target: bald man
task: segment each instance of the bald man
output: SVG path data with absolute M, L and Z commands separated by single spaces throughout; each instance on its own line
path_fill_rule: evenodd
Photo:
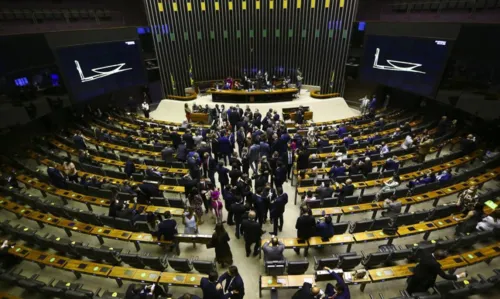
M 313 287 L 311 283 L 305 282 L 304 283 L 301 289 L 296 292 L 293 296 L 292 299 L 314 299 L 318 298 L 319 299 L 323 295 L 320 289 L 321 288 L 319 288 L 315 286 Z
M 248 215 L 248 219 L 243 220 L 241 227 L 244 236 L 245 244 L 246 256 L 249 257 L 251 253 L 251 247 L 253 243 L 254 245 L 253 256 L 258 256 L 261 241 L 261 237 L 262 233 L 261 224 L 256 221 L 256 215 L 255 211 L 250 211 Z

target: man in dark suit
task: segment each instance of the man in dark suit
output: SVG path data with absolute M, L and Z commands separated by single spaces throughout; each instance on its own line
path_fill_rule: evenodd
M 241 227 L 243 219 L 243 215 L 245 212 L 245 207 L 243 203 L 243 198 L 238 198 L 240 199 L 236 202 L 232 203 L 230 209 L 232 213 L 234 218 L 235 230 L 235 235 L 238 240 L 240 236 Z
M 214 271 L 211 271 L 208 278 L 205 277 L 201 278 L 200 285 L 200 287 L 203 293 L 203 299 L 222 299 L 224 295 L 223 293 L 223 289 L 219 286 L 218 287 L 217 282 L 219 277 L 218 273 Z
M 232 107 L 231 112 L 229 114 L 229 121 L 233 129 L 234 130 L 236 126 L 240 119 L 240 114 L 236 108 Z
M 171 147 L 167 145 L 161 151 L 161 155 L 162 159 L 166 162 L 171 161 L 173 159 L 173 155 L 175 152 L 174 148 Z
M 128 178 L 129 178 L 133 175 L 131 174 L 136 172 L 136 170 L 135 165 L 131 159 L 129 158 L 126 163 L 124 167 L 124 171 Z
M 316 225 L 315 218 L 311 215 L 307 206 L 303 206 L 301 209 L 301 215 L 297 219 L 295 228 L 297 229 L 297 237 L 298 239 L 306 241 L 314 235 L 316 230 Z M 300 254 L 300 248 L 294 248 L 294 251 L 298 254 Z M 305 248 L 304 256 L 308 256 L 308 247 Z
M 87 145 L 86 144 L 83 136 L 82 135 L 80 131 L 77 131 L 73 137 L 73 141 L 75 145 L 78 149 L 85 150 L 87 149 Z
M 174 148 L 176 148 L 176 150 L 178 146 L 181 142 L 181 138 L 177 131 L 174 129 L 170 134 L 170 138 L 172 141 Z
M 249 257 L 251 252 L 251 245 L 255 242 L 253 254 L 255 256 L 259 255 L 258 254 L 261 241 L 261 236 L 262 232 L 261 225 L 256 220 L 256 214 L 254 211 L 250 211 L 248 215 L 248 219 L 242 221 L 242 229 L 244 236 L 245 242 L 246 256 Z
M 287 179 L 287 170 L 285 165 L 280 161 L 278 161 L 276 170 L 274 172 L 274 183 L 276 188 L 281 188 L 283 184 Z
M 53 185 L 58 188 L 66 189 L 66 181 L 64 177 L 60 171 L 56 168 L 54 163 L 50 163 L 52 164 L 47 168 L 47 174 L 52 185 Z
M 187 150 L 188 149 L 193 149 L 194 147 L 194 143 L 193 134 L 192 136 L 191 131 L 187 130 L 183 136 L 182 135 L 182 140 L 185 142 Z
M 319 199 L 323 199 L 331 197 L 334 191 L 330 186 L 330 184 L 329 182 L 325 182 L 317 188 L 316 193 L 318 194 L 317 198 Z
M 186 162 L 187 156 L 187 147 L 185 142 L 184 141 L 180 141 L 182 142 L 177 146 L 177 160 L 182 162 Z
M 161 193 L 160 192 L 157 184 L 149 183 L 143 183 L 138 186 L 141 193 L 143 193 L 145 196 L 145 203 L 147 203 L 149 202 L 151 197 L 156 197 L 160 196 Z M 143 202 L 139 202 L 137 203 L 143 204 Z
M 214 176 L 217 169 L 217 161 L 211 157 L 209 153 L 207 151 L 203 156 L 202 155 L 203 159 L 202 165 L 204 176 L 209 178 L 213 185 L 215 185 L 215 178 Z
M 217 167 L 218 179 L 221 186 L 221 190 L 223 190 L 225 186 L 229 184 L 229 169 L 225 168 L 223 162 L 219 162 Z
M 229 266 L 228 271 L 219 277 L 218 282 L 223 287 L 224 295 L 224 299 L 241 299 L 245 296 L 244 284 L 243 280 L 239 274 L 237 266 L 231 265 L 233 266 Z
M 466 272 L 462 272 L 457 275 L 448 274 L 443 271 L 438 261 L 446 257 L 446 252 L 442 250 L 436 250 L 433 254 L 427 251 L 423 251 L 419 262 L 415 268 L 413 272 L 413 276 L 409 277 L 407 281 L 408 284 L 406 290 L 410 295 L 414 293 L 423 292 L 427 292 L 428 289 L 434 286 L 437 276 L 438 275 L 444 279 L 449 280 L 456 280 L 467 276 Z
M 338 194 L 339 200 L 343 201 L 345 197 L 353 195 L 354 193 L 355 188 L 353 184 L 351 179 L 347 179 L 345 183 L 346 184 L 341 184 L 341 186 L 339 189 L 339 196 Z
M 283 164 L 286 165 L 287 173 L 287 179 L 291 179 L 291 171 L 295 160 L 295 156 L 293 153 L 293 152 L 290 147 L 288 147 L 286 152 L 283 153 L 281 157 L 282 159 Z
M 270 217 L 273 223 L 273 235 L 278 236 L 278 228 L 281 233 L 283 226 L 284 222 L 283 215 L 285 211 L 285 207 L 288 201 L 288 196 L 286 192 L 285 194 L 280 186 L 277 190 L 277 195 L 276 199 L 271 202 L 270 209 Z M 278 223 L 279 220 L 279 225 Z

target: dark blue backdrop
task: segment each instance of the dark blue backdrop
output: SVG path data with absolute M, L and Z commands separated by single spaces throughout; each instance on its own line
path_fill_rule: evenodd
M 452 41 L 448 40 L 441 40 L 437 43 L 437 39 L 429 38 L 401 37 L 371 35 L 367 35 L 364 44 L 364 53 L 360 73 L 361 80 L 375 82 L 392 87 L 397 88 L 418 94 L 429 97 L 433 96 L 440 82 L 452 45 Z M 425 72 L 425 74 L 409 72 L 384 70 L 373 68 L 376 50 L 378 47 L 380 50 L 378 65 L 390 66 L 386 59 L 422 64 L 422 66 L 414 69 Z M 445 45 L 441 44 L 445 41 Z
M 141 49 L 138 41 L 116 41 L 116 42 L 89 44 L 60 48 L 56 50 L 57 59 L 68 89 L 71 93 L 76 101 L 81 101 L 109 92 L 128 87 L 146 84 L 147 80 L 141 56 Z M 89 77 L 97 74 L 90 69 L 111 65 L 125 63 L 122 69 L 133 68 L 130 70 L 117 73 L 88 82 L 82 82 L 80 75 L 76 68 L 75 60 L 78 60 L 81 68 L 85 77 Z

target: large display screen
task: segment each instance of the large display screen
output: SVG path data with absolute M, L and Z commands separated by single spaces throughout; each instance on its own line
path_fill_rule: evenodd
M 81 101 L 89 99 L 93 97 L 127 87 L 145 84 L 147 81 L 141 55 L 141 50 L 138 41 L 118 41 L 106 43 L 88 44 L 55 49 L 60 68 L 67 87 L 76 101 Z
M 365 40 L 364 49 L 364 54 L 360 74 L 361 80 L 375 82 L 392 87 L 401 89 L 425 96 L 430 97 L 435 93 L 441 79 L 452 45 L 452 41 L 427 38 L 403 37 L 368 35 Z

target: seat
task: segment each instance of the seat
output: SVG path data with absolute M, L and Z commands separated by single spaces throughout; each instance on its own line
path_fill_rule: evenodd
M 199 273 L 208 274 L 212 271 L 216 271 L 216 266 L 215 262 L 211 261 L 196 260 L 192 260 L 192 264 L 195 270 L 199 272 Z
M 77 214 L 77 220 L 81 221 L 82 222 L 98 226 L 102 226 L 102 223 L 98 216 L 98 215 L 95 214 L 91 212 L 85 211 L 79 211 Z
M 122 253 L 121 252 L 120 257 L 123 263 L 125 263 L 135 268 L 139 268 L 142 269 L 146 266 L 142 263 L 142 259 L 140 259 L 138 254 L 130 253 L 131 252 L 127 253 Z
M 323 269 L 325 266 L 331 268 L 331 269 L 338 268 L 338 265 L 340 260 L 339 258 L 334 256 L 329 258 L 321 258 L 319 259 L 314 256 L 315 266 L 315 270 L 323 270 Z
M 142 264 L 154 270 L 163 271 L 165 271 L 168 267 L 167 256 L 156 256 L 138 255 L 139 259 L 141 260 Z
M 462 248 L 469 248 L 473 246 L 476 242 L 477 238 L 477 235 L 475 234 L 469 234 L 467 235 L 461 236 L 457 242 L 460 246 Z
M 117 195 L 119 199 L 125 201 L 134 202 L 136 197 L 137 196 L 129 193 L 119 192 L 117 192 Z
M 400 214 L 396 216 L 395 221 L 395 226 L 397 227 L 405 225 L 409 225 L 414 223 L 413 218 L 413 214 L 411 213 L 407 213 L 403 214 Z
M 320 208 L 321 206 L 321 200 L 310 200 L 306 202 L 307 206 L 311 209 Z
M 314 185 L 314 179 L 304 179 L 300 181 L 299 186 L 300 187 L 309 187 Z
M 390 221 L 391 223 L 391 218 L 389 217 L 382 217 L 374 220 L 373 224 L 370 229 L 371 230 L 380 230 L 384 228 L 389 227 Z
M 351 224 L 349 231 L 351 233 L 355 233 L 369 231 L 374 221 L 374 220 L 369 219 L 371 220 L 365 220 L 357 221 Z
M 168 261 L 169 265 L 175 270 L 179 272 L 189 272 L 193 269 L 193 265 L 192 264 L 188 259 L 184 258 L 169 258 Z
M 101 221 L 103 225 L 110 227 L 114 227 L 115 223 L 115 218 L 110 216 L 104 215 L 100 215 L 99 218 Z
M 136 231 L 134 225 L 131 220 L 127 219 L 119 218 L 117 216 L 114 220 L 114 226 L 115 228 L 127 231 Z
M 451 251 L 456 243 L 456 240 L 454 239 L 442 239 L 436 241 L 436 250 L 440 249 L 442 250 Z
M 346 206 L 350 205 L 354 205 L 358 203 L 358 200 L 359 196 L 357 195 L 350 195 L 352 196 L 347 196 L 343 198 L 341 205 Z
M 78 290 L 72 290 L 70 289 L 65 291 L 63 297 L 60 298 L 65 299 L 91 299 L 94 297 L 94 293 L 91 291 L 84 290 L 86 291 L 84 291 L 80 289 Z
M 307 270 L 309 266 L 309 261 L 307 260 L 303 260 L 305 261 L 288 261 L 287 266 L 287 271 L 288 275 L 300 275 L 304 274 Z
M 124 173 L 111 170 L 105 170 L 106 176 L 107 176 L 119 179 L 126 180 L 128 179 L 127 175 Z
M 134 224 L 134 231 L 142 232 L 146 232 L 148 233 L 152 232 L 152 230 L 148 222 L 146 221 L 136 221 Z
M 390 256 L 387 261 L 390 262 L 394 262 L 407 259 L 412 254 L 412 250 L 410 249 L 405 248 L 401 248 L 391 252 Z
M 334 233 L 335 234 L 344 234 L 348 228 L 349 226 L 349 222 L 341 222 L 337 223 L 333 223 Z
M 94 248 L 83 244 L 76 244 L 74 247 L 76 252 L 81 256 L 83 256 L 87 257 L 87 258 L 95 261 L 99 261 L 101 260 L 100 256 L 95 253 Z
M 388 259 L 391 254 L 391 252 L 373 252 L 375 253 L 371 253 L 367 256 L 362 259 L 361 264 L 368 268 L 372 268 L 377 265 L 384 264 Z
M 327 198 L 323 199 L 323 207 L 334 207 L 338 206 L 338 198 L 336 197 L 332 198 Z
M 419 210 L 421 211 L 417 211 L 413 212 L 413 223 L 417 223 L 425 221 L 428 219 L 430 214 L 428 210 Z
M 43 282 L 35 279 L 39 276 L 37 275 L 36 275 L 31 278 L 27 279 L 22 279 L 17 282 L 17 285 L 22 288 L 30 292 L 38 292 L 39 289 L 46 286 L 47 285 Z
M 361 255 L 355 255 L 353 256 L 347 256 L 341 257 L 339 267 L 343 269 L 343 270 L 347 270 L 352 269 L 359 265 L 363 258 Z
M 169 206 L 169 204 L 167 200 L 163 197 L 150 197 L 151 205 L 158 206 Z
M 109 249 L 95 248 L 94 251 L 95 256 L 101 260 L 103 260 L 110 264 L 115 265 L 119 265 L 121 262 L 121 260 L 119 252 L 112 250 Z
M 180 208 L 184 209 L 185 208 L 185 204 L 184 203 L 181 199 L 169 198 L 168 201 L 170 207 L 176 208 Z

